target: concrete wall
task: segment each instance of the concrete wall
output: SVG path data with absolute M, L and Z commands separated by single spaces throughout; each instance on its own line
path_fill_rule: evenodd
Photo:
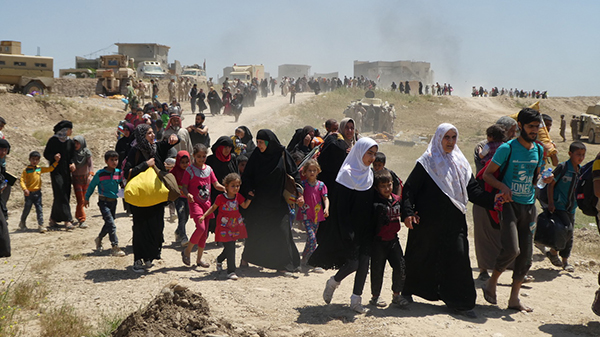
M 118 53 L 122 55 L 126 55 L 130 58 L 135 58 L 135 67 L 137 67 L 140 61 L 159 61 L 165 70 L 168 66 L 168 52 L 170 47 L 153 43 L 143 44 L 145 43 L 126 44 L 128 43 L 115 43 L 118 47 Z
M 330 79 L 336 77 L 334 78 L 339 78 L 339 72 L 333 72 L 329 73 L 314 73 L 312 77 L 317 78 L 322 77 L 320 78 L 325 78 Z

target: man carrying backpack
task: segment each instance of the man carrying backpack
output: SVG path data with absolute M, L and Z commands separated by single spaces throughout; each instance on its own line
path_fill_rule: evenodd
M 494 155 L 483 176 L 486 183 L 501 191 L 504 202 L 500 216 L 500 230 L 502 249 L 498 257 L 491 277 L 482 287 L 485 300 L 492 304 L 497 304 L 496 297 L 496 290 L 498 278 L 514 260 L 513 281 L 508 305 L 509 309 L 530 312 L 534 309 L 520 303 L 519 292 L 525 276 L 532 264 L 533 233 L 536 222 L 536 210 L 534 192 L 534 183 L 543 164 L 543 150 L 541 146 L 535 143 L 542 119 L 539 112 L 530 108 L 525 108 L 520 111 L 517 118 L 518 126 L 521 131 L 519 137 L 500 146 Z M 493 175 L 500 167 L 507 168 L 501 182 Z M 547 183 L 552 182 L 552 175 L 543 181 Z

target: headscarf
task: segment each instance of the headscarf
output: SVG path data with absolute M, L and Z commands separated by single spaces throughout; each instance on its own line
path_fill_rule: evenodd
M 238 129 L 240 129 L 244 131 L 244 136 L 241 140 L 242 143 L 246 145 L 246 151 L 247 153 L 251 153 L 256 147 L 255 143 L 253 142 L 253 138 L 252 134 L 249 129 L 245 126 L 239 126 Z
M 74 160 L 74 164 L 78 167 L 82 165 L 88 161 L 86 160 L 92 156 L 92 155 L 91 151 L 87 147 L 86 141 L 84 137 L 82 135 L 79 135 L 74 137 L 73 136 L 73 140 L 79 143 L 81 146 L 79 150 L 75 152 Z
M 226 136 L 222 136 L 217 139 L 217 140 L 211 147 L 211 149 L 212 153 L 216 156 L 219 161 L 224 162 L 229 162 L 231 159 L 231 152 L 226 158 L 223 154 L 223 148 L 226 147 L 231 147 L 233 150 L 233 142 L 231 138 Z
M 178 115 L 174 114 L 170 117 L 166 130 L 167 129 L 171 128 L 172 124 L 172 122 L 174 119 L 178 119 L 179 121 L 180 122 L 178 127 L 176 128 L 178 129 L 173 128 L 173 130 L 177 132 L 181 127 L 181 119 Z
M 344 161 L 336 177 L 336 182 L 337 182 L 346 187 L 354 190 L 365 191 L 372 187 L 373 183 L 373 172 L 370 167 L 365 165 L 362 159 L 366 152 L 373 146 L 378 146 L 375 140 L 371 138 L 365 137 L 357 141 Z
M 351 118 L 345 118 L 340 121 L 339 125 L 338 132 L 343 138 L 346 143 L 352 147 L 353 145 L 356 141 L 356 136 L 353 136 L 351 139 L 347 139 L 344 133 L 345 127 L 348 122 L 352 122 L 356 128 L 356 124 L 355 121 Z
M 73 123 L 67 120 L 63 120 L 55 125 L 53 129 L 54 135 L 54 137 L 56 137 L 61 141 L 59 142 L 64 142 L 69 138 L 67 134 L 69 129 L 73 128 Z
M 146 135 L 150 127 L 148 124 L 139 124 L 134 130 L 134 134 L 136 142 L 135 147 L 141 151 L 147 159 L 154 157 L 156 153 L 156 144 L 154 143 L 151 144 L 146 138 Z
M 73 123 L 67 120 L 63 120 L 55 125 L 53 129 L 53 132 L 56 133 L 66 128 L 67 129 L 72 129 L 73 127 Z
M 190 161 L 191 163 L 191 157 L 188 151 L 182 150 L 177 153 L 175 165 L 174 166 L 170 171 L 175 177 L 178 183 L 182 181 L 185 170 L 181 169 L 180 164 L 182 158 L 187 157 Z
M 281 153 L 284 148 L 275 134 L 271 130 L 265 129 L 260 129 L 257 134 L 256 139 L 265 141 L 267 144 L 267 149 L 263 152 L 257 151 L 264 155 L 271 155 L 275 154 L 277 155 L 281 155 Z
M 429 175 L 444 194 L 448 196 L 454 205 L 465 215 L 467 209 L 466 205 L 468 200 L 467 186 L 472 176 L 472 170 L 467 160 L 457 145 L 455 145 L 452 153 L 446 153 L 442 146 L 442 142 L 443 138 L 448 131 L 453 130 L 457 133 L 457 141 L 458 139 L 458 131 L 456 127 L 448 123 L 442 123 L 438 127 L 424 154 L 417 160 L 424 168 Z

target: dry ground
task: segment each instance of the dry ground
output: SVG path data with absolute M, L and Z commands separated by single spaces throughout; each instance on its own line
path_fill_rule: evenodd
M 325 281 L 334 273 L 299 275 L 294 278 L 279 277 L 272 271 L 253 267 L 239 270 L 240 281 L 228 281 L 214 270 L 214 260 L 221 250 L 212 243 L 207 244 L 206 260 L 212 262 L 209 269 L 191 269 L 182 265 L 179 248 L 173 243 L 175 223 L 166 222 L 163 257 L 149 273 L 140 275 L 132 272 L 131 219 L 124 214 L 119 203 L 117 219 L 118 237 L 128 255 L 124 258 L 111 257 L 108 251 L 95 253 L 93 240 L 103 224 L 93 197 L 88 214 L 90 228 L 40 234 L 32 230 L 25 232 L 16 231 L 22 203 L 21 193 L 15 188 L 11 199 L 9 224 L 13 255 L 0 265 L 1 280 L 32 279 L 44 282 L 50 291 L 43 306 L 72 305 L 94 325 L 104 315 L 119 315 L 123 318 L 133 311 L 147 305 L 168 282 L 175 280 L 202 294 L 207 301 L 214 317 L 220 317 L 238 324 L 250 324 L 267 336 L 520 336 L 524 335 L 543 336 L 600 336 L 598 318 L 589 309 L 597 284 L 598 235 L 595 228 L 585 227 L 577 233 L 573 261 L 579 264 L 575 273 L 567 273 L 554 267 L 537 251 L 531 273 L 537 280 L 523 288 L 523 301 L 536 309 L 530 314 L 506 310 L 510 279 L 510 274 L 502 275 L 498 292 L 499 306 L 488 305 L 479 295 L 476 309 L 480 318 L 468 319 L 449 313 L 441 302 L 429 302 L 416 298 L 416 303 L 404 310 L 395 308 L 373 309 L 366 315 L 357 315 L 348 308 L 352 279 L 345 280 L 335 294 L 331 305 L 325 305 L 321 297 Z M 64 117 L 75 120 L 74 134 L 84 134 L 95 156 L 95 168 L 101 168 L 100 155 L 115 144 L 114 129 L 117 121 L 124 115 L 121 103 L 104 99 L 54 97 L 37 101 L 18 95 L 0 94 L 0 113 L 8 122 L 5 134 L 14 147 L 7 161 L 9 172 L 19 173 L 25 165 L 28 151 L 41 150 L 54 124 Z M 495 98 L 433 98 L 412 98 L 399 104 L 396 132 L 402 131 L 401 138 L 409 140 L 419 135 L 431 134 L 439 123 L 449 121 L 457 125 L 461 133 L 460 146 L 469 160 L 473 145 L 482 138 L 485 128 L 500 116 L 511 113 L 532 102 Z M 296 108 L 288 110 L 288 99 L 278 96 L 258 99 L 256 108 L 246 108 L 237 124 L 229 116 L 207 117 L 212 139 L 224 134 L 231 134 L 237 125 L 248 125 L 255 134 L 259 127 L 272 127 L 287 142 L 290 130 L 308 123 L 319 127 L 325 114 L 341 119 L 341 108 L 332 106 L 330 111 L 316 111 L 312 120 L 298 105 L 310 105 L 328 95 L 298 94 Z M 383 144 L 381 148 L 388 156 L 388 165 L 405 180 L 414 165 L 414 161 L 424 150 L 425 146 L 405 147 Z M 542 105 L 556 120 L 562 111 L 569 115 L 583 111 L 587 105 L 595 103 L 598 98 L 572 97 L 543 100 Z M 24 312 L 21 320 L 24 337 L 39 335 L 39 321 L 35 312 Z M 47 220 L 51 198 L 48 175 L 44 176 L 45 212 Z M 294 235 L 299 249 L 304 248 L 303 232 L 295 229 Z M 387 278 L 384 284 L 386 301 L 391 299 L 390 282 Z M 193 118 L 188 108 L 183 125 L 191 124 Z M 590 156 L 600 151 L 600 145 L 589 146 Z M 563 153 L 560 160 L 565 160 L 565 144 L 557 142 Z M 404 245 L 407 231 L 404 227 L 401 232 L 401 241 Z M 367 284 L 363 302 L 367 301 L 370 288 Z M 578 221 L 586 226 L 590 219 L 581 217 Z M 558 127 L 550 134 L 558 140 Z M 194 224 L 190 221 L 187 228 L 190 234 Z M 29 224 L 33 227 L 34 217 L 30 215 Z M 472 262 L 476 261 L 471 244 Z

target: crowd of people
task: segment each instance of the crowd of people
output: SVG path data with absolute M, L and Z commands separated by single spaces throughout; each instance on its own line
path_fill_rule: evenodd
M 471 93 L 472 97 L 494 97 L 507 95 L 511 98 L 528 98 L 543 99 L 547 99 L 548 97 L 547 91 L 531 90 L 533 91 L 526 91 L 522 89 L 520 90 L 516 88 L 515 89 L 511 88 L 508 91 L 504 88 L 498 90 L 498 87 L 494 87 L 490 90 L 486 89 L 481 86 L 477 88 L 473 85 Z
M 338 270 L 325 284 L 323 299 L 329 304 L 342 280 L 355 273 L 349 308 L 359 313 L 367 312 L 361 300 L 366 280 L 370 273 L 370 305 L 381 307 L 388 306 L 381 294 L 385 265 L 388 261 L 392 268 L 392 304 L 401 307 L 410 305 L 416 295 L 432 302 L 441 300 L 454 312 L 473 318 L 477 293 L 471 269 L 466 215 L 468 201 L 474 203 L 473 212 L 476 256 L 483 297 L 488 303 L 497 304 L 497 286 L 500 275 L 508 269 L 512 270 L 512 284 L 507 308 L 527 312 L 534 310 L 520 301 L 521 285 L 533 279 L 527 274 L 532 264 L 536 217 L 536 196 L 547 195 L 544 210 L 556 215 L 568 230 L 565 245 L 559 246 L 547 241 L 535 244 L 556 265 L 571 273 L 575 268 L 568 261 L 572 249 L 575 202 L 573 188 L 585 156 L 586 147 L 576 140 L 569 148 L 569 160 L 552 164 L 541 134 L 547 134 L 552 124 L 533 108 L 525 108 L 513 116 L 502 118 L 487 129 L 487 139 L 477 145 L 474 152 L 476 173 L 458 146 L 459 130 L 451 124 L 443 123 L 438 126 L 428 146 L 403 184 L 398 175 L 385 167 L 386 158 L 373 138 L 360 136 L 354 118 L 325 121 L 325 134 L 310 125 L 297 129 L 286 147 L 272 130 L 260 129 L 254 137 L 249 128 L 241 126 L 211 142 L 203 112 L 198 113 L 192 126 L 184 127 L 175 106 L 148 105 L 159 118 L 130 113 L 119 127 L 119 139 L 115 148 L 104 153 L 105 167 L 94 172 L 91 153 L 83 136 L 72 136 L 74 124 L 67 120 L 57 123 L 43 153 L 49 167 L 39 166 L 42 154 L 33 150 L 19 182 L 26 200 L 18 230 L 27 230 L 27 214 L 35 205 L 39 232 L 46 233 L 41 204 L 41 174 L 50 171 L 53 196 L 49 228 L 70 230 L 87 227 L 85 210 L 96 190 L 104 224 L 94 242 L 97 251 L 103 251 L 103 237 L 109 236 L 112 255 L 122 257 L 126 255 L 119 247 L 115 219 L 120 190 L 139 175 L 152 168 L 159 172 L 172 173 L 180 188 L 179 197 L 171 202 L 161 202 L 148 206 L 135 206 L 122 201 L 133 222 L 133 272 L 146 274 L 161 255 L 165 234 L 165 208 L 170 211 L 170 219 L 178 221 L 175 239 L 181 249 L 181 260 L 184 265 L 211 269 L 211 263 L 202 258 L 210 232 L 223 248 L 214 268 L 231 280 L 239 279 L 237 269 L 255 265 L 274 270 L 282 276 L 292 276 L 295 272 L 323 273 L 325 268 Z M 0 214 L 0 253 L 11 256 L 5 211 Z M 299 221 L 306 229 L 307 241 L 301 254 L 293 241 L 293 221 Z M 401 222 L 410 230 L 404 252 L 398 238 Z M 0 159 L 3 164 L 11 148 L 7 140 L 0 139 Z M 72 184 L 77 200 L 75 216 L 71 213 L 70 196 Z M 557 166 L 553 175 L 541 176 L 541 170 L 550 165 Z M 245 244 L 240 259 L 236 259 L 236 244 L 240 240 Z M 600 315 L 600 289 L 593 304 L 593 311 Z M 600 160 L 594 163 L 594 179 L 600 179 Z M 189 237 L 185 227 L 191 218 L 195 230 Z M 0 198 L 1 209 L 6 210 L 6 198 Z M 547 189 L 536 189 L 535 184 L 548 184 Z M 194 264 L 190 253 L 198 246 Z M 1 173 L 6 177 L 5 165 L 1 165 Z M 158 126 L 167 121 L 165 130 Z

